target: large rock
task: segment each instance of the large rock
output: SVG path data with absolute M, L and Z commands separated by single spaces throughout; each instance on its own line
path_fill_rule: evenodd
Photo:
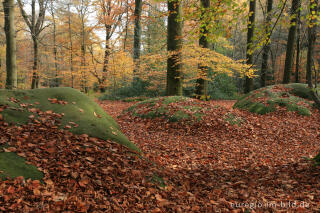
M 45 89 L 23 90 L 0 90 L 0 106 L 2 105 L 9 106 L 1 113 L 3 118 L 6 122 L 13 123 L 18 125 L 27 123 L 31 114 L 37 115 L 36 110 L 47 111 L 51 111 L 64 114 L 61 119 L 62 127 L 66 127 L 70 128 L 69 131 L 75 134 L 86 134 L 90 136 L 106 140 L 110 140 L 126 146 L 132 150 L 139 151 L 139 149 L 132 143 L 128 139 L 119 129 L 118 124 L 96 103 L 87 96 L 77 90 L 70 88 L 43 88 Z
M 161 118 L 167 120 L 171 122 L 177 122 L 184 121 L 193 122 L 200 121 L 204 115 L 203 111 L 204 109 L 201 103 L 197 100 L 189 98 L 178 96 L 169 96 L 167 97 L 152 98 L 144 101 L 139 102 L 125 110 L 125 113 L 128 113 L 136 117 L 147 118 L 152 119 L 157 118 Z
M 234 108 L 244 109 L 254 113 L 263 114 L 276 111 L 278 106 L 285 107 L 289 111 L 295 111 L 302 115 L 311 115 L 311 110 L 313 106 L 312 96 L 310 94 L 310 90 L 306 84 L 301 84 L 293 83 L 295 84 L 279 85 L 274 85 L 258 89 L 247 94 L 243 96 L 235 103 Z

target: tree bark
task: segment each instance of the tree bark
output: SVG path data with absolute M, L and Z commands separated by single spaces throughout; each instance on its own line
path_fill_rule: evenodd
M 290 27 L 288 35 L 286 52 L 286 56 L 285 63 L 283 79 L 283 84 L 287 84 L 290 83 L 290 79 L 291 77 L 293 64 L 294 54 L 294 46 L 296 38 L 297 22 L 297 15 L 301 4 L 300 0 L 292 0 L 292 5 L 290 14 L 292 18 L 291 17 L 290 23 Z
M 205 48 L 209 48 L 209 44 L 207 36 L 208 36 L 208 32 L 209 32 L 207 27 L 208 25 L 208 18 L 206 18 L 207 9 L 210 7 L 210 0 L 201 0 L 201 9 L 203 9 L 201 13 L 200 22 L 201 27 L 200 28 L 200 36 L 199 43 L 200 47 Z M 208 89 L 208 82 L 207 78 L 208 74 L 208 67 L 199 65 L 198 67 L 198 71 L 200 75 L 198 79 L 196 81 L 196 87 L 195 92 L 197 100 L 202 98 L 207 99 L 208 93 L 207 95 Z
M 314 65 L 314 53 L 316 38 L 316 26 L 317 28 L 315 21 L 317 19 L 311 19 L 308 28 L 308 48 L 307 59 L 306 74 L 306 78 L 308 86 L 311 88 L 313 87 L 312 78 L 312 68 Z M 310 0 L 310 15 L 315 14 L 317 14 L 318 0 L 314 0 L 312 1 Z
M 34 37 L 32 38 L 33 42 L 33 51 L 34 49 L 33 56 L 33 64 L 32 71 L 33 69 L 32 80 L 32 84 L 31 89 L 34 89 L 39 88 L 39 83 L 40 77 L 38 71 L 38 41 L 36 37 Z
M 142 0 L 135 0 L 135 5 L 134 16 L 135 20 L 134 31 L 134 51 L 133 58 L 135 62 L 135 66 L 134 73 L 135 75 L 139 70 L 139 63 L 141 47 L 141 21 L 142 3 L 143 5 Z
M 73 67 L 73 43 L 72 38 L 71 21 L 71 17 L 70 4 L 68 4 L 68 31 L 70 46 L 69 52 L 70 56 L 69 55 L 70 59 L 70 69 L 71 83 L 71 87 L 74 88 L 74 84 Z
M 261 72 L 261 77 L 260 75 L 261 81 L 261 87 L 265 87 L 266 86 L 266 82 L 267 72 L 269 68 L 268 63 L 269 57 L 269 53 L 271 48 L 271 44 L 270 40 L 271 36 L 271 28 L 272 14 L 271 14 L 273 7 L 273 0 L 267 0 L 267 14 L 265 22 L 265 32 L 267 36 L 266 39 L 268 43 L 266 43 L 263 49 L 262 59 Z
M 54 85 L 52 86 L 57 87 L 59 87 L 58 69 L 57 56 L 57 51 L 56 34 L 56 24 L 55 13 L 54 9 L 53 0 L 51 0 L 51 14 L 53 22 L 53 43 L 54 63 L 55 72 Z
M 3 3 L 4 8 L 5 20 L 5 24 L 4 29 L 5 27 L 6 43 L 6 69 L 7 73 L 6 82 L 6 89 L 16 89 L 17 87 L 17 76 L 16 55 L 16 39 L 15 35 L 14 16 L 14 0 L 5 0 Z
M 181 96 L 183 95 L 182 84 L 183 80 L 182 67 L 182 53 L 181 53 L 183 41 L 182 39 L 183 31 L 183 24 L 181 20 L 178 19 L 181 17 L 182 12 L 181 5 L 181 0 L 168 0 L 168 13 L 169 11 L 168 20 L 168 26 L 167 49 L 168 50 L 167 69 L 166 95 L 170 96 L 174 95 Z
M 300 67 L 300 48 L 301 32 L 301 14 L 300 10 L 298 10 L 297 19 L 297 38 L 296 47 L 297 45 L 296 54 L 296 67 L 295 78 L 295 82 L 298 83 L 300 82 L 300 71 L 299 73 Z
M 250 0 L 249 13 L 249 20 L 247 34 L 247 52 L 246 54 L 247 64 L 252 65 L 253 63 L 253 54 L 251 53 L 253 44 L 253 40 L 255 24 L 256 8 L 256 0 Z M 246 77 L 245 81 L 245 85 L 244 92 L 247 93 L 248 93 L 253 90 L 253 79 L 251 78 Z
M 127 42 L 128 36 L 129 20 L 129 1 L 127 0 L 126 3 L 126 15 L 125 30 L 125 35 L 123 41 L 123 50 L 126 51 Z

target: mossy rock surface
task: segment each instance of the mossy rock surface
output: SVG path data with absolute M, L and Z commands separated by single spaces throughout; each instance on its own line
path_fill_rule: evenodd
M 56 113 L 62 113 L 64 114 L 61 120 L 61 127 L 70 126 L 69 131 L 75 134 L 86 134 L 92 137 L 96 137 L 101 139 L 113 141 L 128 147 L 139 152 L 139 149 L 132 143 L 128 139 L 119 129 L 119 127 L 115 120 L 111 117 L 96 103 L 87 96 L 79 91 L 71 88 L 42 88 L 44 89 L 24 90 L 0 90 L 0 106 L 3 105 L 9 106 L 1 113 L 4 120 L 9 123 L 13 123 L 17 125 L 26 124 L 28 123 L 29 117 L 32 113 L 32 108 L 39 109 L 44 112 L 51 110 Z
M 25 163 L 25 159 L 12 152 L 0 152 L 0 178 L 3 180 L 8 178 L 9 177 L 13 179 L 17 177 L 22 176 L 26 179 L 41 180 L 44 176 L 42 172 L 38 170 L 36 166 L 28 164 Z
M 313 103 L 312 98 L 310 94 L 310 89 L 304 84 L 292 83 L 294 84 L 280 85 L 274 85 L 258 89 L 247 94 L 243 96 L 237 101 L 233 107 L 234 108 L 244 109 L 252 112 L 260 114 L 264 114 L 276 111 L 280 107 L 285 107 L 289 111 L 294 111 L 301 115 L 305 115 L 307 116 L 311 115 L 311 108 L 313 107 Z
M 129 113 L 135 117 L 155 119 L 153 118 L 162 118 L 167 120 L 171 122 L 178 122 L 182 121 L 195 122 L 200 121 L 204 115 L 203 110 L 204 110 L 199 101 L 194 99 L 178 96 L 170 96 L 166 97 L 154 98 L 139 102 L 125 110 L 124 113 Z

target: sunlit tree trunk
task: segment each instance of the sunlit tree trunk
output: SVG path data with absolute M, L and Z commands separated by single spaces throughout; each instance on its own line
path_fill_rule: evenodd
M 181 4 L 181 0 L 168 0 L 168 13 L 169 11 L 168 20 L 168 30 L 167 45 L 167 49 L 169 53 L 167 61 L 167 78 L 166 91 L 166 95 L 170 96 L 175 95 L 182 96 L 183 92 L 182 85 L 183 80 L 182 67 L 182 53 L 181 53 L 183 42 L 182 38 L 183 32 L 183 22 L 178 18 L 181 18 L 182 11 Z
M 252 63 L 253 65 L 253 55 L 252 50 L 255 24 L 256 8 L 256 0 L 250 0 L 249 13 L 249 20 L 247 32 L 247 52 L 246 54 L 247 64 L 251 65 Z M 253 90 L 253 79 L 251 78 L 246 77 L 245 81 L 245 85 L 244 92 L 247 93 L 248 93 Z
M 72 89 L 74 87 L 74 83 L 73 66 L 73 43 L 72 38 L 71 21 L 71 17 L 70 4 L 68 4 L 68 33 L 70 46 L 69 48 L 70 66 L 71 85 Z
M 57 32 L 56 28 L 56 20 L 54 7 L 53 2 L 53 0 L 51 0 L 51 12 L 53 28 L 53 42 L 54 48 L 53 46 L 54 60 L 54 64 L 55 72 L 54 85 L 52 86 L 56 87 L 59 87 L 58 68 L 57 55 L 57 47 L 56 36 Z
M 126 15 L 125 30 L 124 29 L 125 33 L 123 41 L 123 50 L 126 51 L 127 45 L 128 34 L 129 22 L 129 0 L 126 0 Z
M 31 89 L 39 88 L 39 84 L 40 78 L 38 71 L 38 38 L 36 36 L 32 36 L 33 44 L 33 48 L 34 52 L 33 53 L 33 65 L 32 84 Z
M 17 76 L 16 55 L 16 40 L 15 36 L 14 15 L 14 0 L 5 0 L 3 3 L 4 8 L 5 20 L 5 24 L 6 46 L 6 69 L 7 73 L 6 84 L 6 89 L 16 89 L 17 87 Z
M 286 84 L 290 83 L 290 79 L 292 71 L 294 55 L 294 49 L 296 37 L 297 24 L 297 20 L 298 8 L 299 10 L 301 4 L 300 1 L 301 0 L 292 0 L 292 5 L 290 14 L 291 14 L 290 28 L 289 31 L 287 42 L 286 55 L 284 71 L 283 79 L 283 83 Z
M 265 22 L 265 32 L 267 36 L 266 38 L 267 42 L 264 47 L 263 50 L 262 57 L 261 74 L 260 79 L 261 77 L 261 87 L 265 87 L 266 85 L 266 79 L 267 73 L 269 66 L 268 67 L 269 54 L 271 47 L 271 41 L 270 43 L 271 35 L 271 28 L 272 14 L 271 14 L 273 7 L 273 0 L 267 0 L 267 14 Z
M 200 19 L 201 26 L 200 29 L 200 34 L 199 45 L 203 48 L 209 48 L 208 35 L 208 19 L 206 16 L 207 10 L 210 6 L 210 0 L 201 0 L 201 9 L 203 8 Z M 199 65 L 199 71 L 198 71 L 200 75 L 197 80 L 196 83 L 196 91 L 195 89 L 196 98 L 200 99 L 202 97 L 207 100 L 208 82 L 207 78 L 208 74 L 208 67 Z

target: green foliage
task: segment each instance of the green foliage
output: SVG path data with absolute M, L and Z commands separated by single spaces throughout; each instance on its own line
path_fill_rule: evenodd
M 208 87 L 208 94 L 212 99 L 217 100 L 232 100 L 237 99 L 237 88 L 234 81 L 232 77 L 230 77 L 226 74 L 220 74 L 216 76 L 213 81 L 210 81 Z
M 234 106 L 234 108 L 244 109 L 254 113 L 263 114 L 276 111 L 277 110 L 277 106 L 284 107 L 289 111 L 294 111 L 301 115 L 307 116 L 311 116 L 311 110 L 307 107 L 312 107 L 312 103 L 307 99 L 310 90 L 303 84 L 289 84 L 287 85 L 278 85 L 270 86 L 253 91 L 247 94 L 240 98 Z
M 34 108 L 38 108 L 42 111 L 46 111 L 51 110 L 57 113 L 65 113 L 61 120 L 62 124 L 61 127 L 68 125 L 70 125 L 69 122 L 73 122 L 79 125 L 68 130 L 75 134 L 87 134 L 90 136 L 100 138 L 106 140 L 111 140 L 126 146 L 134 150 L 140 151 L 134 144 L 129 141 L 125 135 L 120 131 L 117 123 L 96 103 L 87 96 L 77 90 L 69 88 L 45 88 L 47 89 L 23 90 L 18 90 L 14 91 L 2 90 L 0 92 L 0 105 L 6 105 L 12 108 L 10 109 L 5 109 L 2 113 L 4 119 L 8 122 L 16 124 L 26 124 L 28 121 L 30 113 L 27 109 L 20 106 L 21 103 L 32 104 Z M 53 104 L 47 99 L 49 98 L 67 102 L 67 104 Z M 9 100 L 12 97 L 19 101 L 16 103 Z
M 145 96 L 148 97 L 153 97 L 157 96 L 162 95 L 163 91 L 151 90 L 148 89 L 149 84 L 147 81 L 139 80 L 141 79 L 136 79 L 132 84 L 128 84 L 120 89 L 114 90 L 111 88 L 107 88 L 107 92 L 100 96 L 98 99 L 102 101 L 103 100 L 124 100 L 128 98 Z

